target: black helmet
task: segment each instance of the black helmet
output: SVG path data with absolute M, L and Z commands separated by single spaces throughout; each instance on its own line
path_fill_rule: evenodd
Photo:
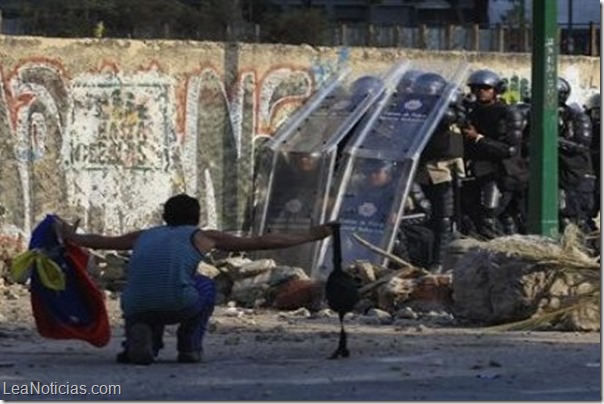
M 521 99 L 519 100 L 525 103 L 530 103 L 531 99 L 531 89 L 525 86 L 521 88 L 520 93 Z
M 601 114 L 601 93 L 596 93 L 598 94 L 594 94 L 588 98 L 585 107 L 586 112 L 592 119 L 592 121 L 599 121 Z
M 405 72 L 399 81 L 396 88 L 398 93 L 402 93 L 410 91 L 415 80 L 419 77 L 424 73 L 420 70 L 411 69 Z
M 434 73 L 424 73 L 417 77 L 413 83 L 411 88 L 413 92 L 423 94 L 431 94 L 433 95 L 442 93 L 447 83 L 445 79 L 441 75 Z
M 492 71 L 487 69 L 482 69 L 474 72 L 470 75 L 466 83 L 471 89 L 474 86 L 488 86 L 494 88 L 497 94 L 503 94 L 506 90 L 506 85 L 499 75 Z
M 362 169 L 363 173 L 368 174 L 379 171 L 384 170 L 388 173 L 392 172 L 392 170 L 396 164 L 392 161 L 369 158 L 362 161 Z
M 559 104 L 564 105 L 562 104 L 566 104 L 571 92 L 571 88 L 569 83 L 564 79 L 562 77 L 558 77 L 557 83 L 557 87 Z
M 354 81 L 351 85 L 351 91 L 350 89 L 351 97 L 350 99 L 352 104 L 356 106 L 359 103 L 369 94 L 373 92 L 381 91 L 384 86 L 383 82 L 380 78 L 376 76 L 367 75 L 359 78 Z
M 585 109 L 589 111 L 593 110 L 594 109 L 600 109 L 601 107 L 601 95 L 602 94 L 598 93 L 594 94 L 588 98 L 585 105 Z

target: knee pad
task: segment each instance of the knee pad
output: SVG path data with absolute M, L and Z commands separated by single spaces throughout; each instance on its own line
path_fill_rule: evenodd
M 452 219 L 449 217 L 443 217 L 445 218 L 435 219 L 435 224 L 434 228 L 435 232 L 440 233 L 444 233 L 451 232 L 452 230 Z
M 512 216 L 506 215 L 506 216 L 502 217 L 501 221 L 504 229 L 505 234 L 511 235 L 514 234 L 518 233 L 518 227 L 515 220 Z
M 483 208 L 488 211 L 494 211 L 499 207 L 502 195 L 497 185 L 494 181 L 490 181 L 481 187 L 481 204 Z

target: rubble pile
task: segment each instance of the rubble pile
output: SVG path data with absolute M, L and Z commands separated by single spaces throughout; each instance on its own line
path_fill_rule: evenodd
M 357 280 L 361 299 L 352 315 L 369 324 L 395 324 L 402 321 L 427 321 L 450 325 L 492 326 L 533 320 L 549 314 L 548 321 L 539 321 L 535 329 L 554 330 L 600 331 L 600 272 L 599 260 L 583 250 L 577 238 L 566 233 L 559 242 L 537 236 L 514 236 L 502 237 L 486 242 L 469 239 L 460 239 L 450 244 L 445 263 L 446 273 L 434 274 L 410 264 L 385 267 L 359 261 L 345 268 Z M 324 282 L 309 277 L 303 268 L 280 265 L 272 259 L 253 260 L 243 255 L 213 257 L 198 266 L 198 272 L 213 279 L 216 283 L 218 293 L 217 304 L 237 313 L 247 309 L 265 308 L 293 312 L 304 310 L 313 315 L 329 313 L 324 298 Z M 114 253 L 101 254 L 93 252 L 88 267 L 88 272 L 111 301 L 117 300 L 127 277 L 128 256 Z M 18 320 L 19 312 L 30 308 L 11 306 L 11 302 L 29 294 L 28 285 L 19 285 L 11 281 L 6 268 L 11 260 L 4 260 L 0 286 L 0 297 L 4 306 L 0 313 L 0 322 Z
M 559 242 L 539 236 L 515 236 L 502 237 L 486 242 L 473 241 L 467 245 L 468 250 L 455 265 L 453 272 L 453 314 L 461 321 L 477 325 L 522 324 L 532 328 L 571 331 L 600 331 L 600 286 L 601 276 L 599 259 L 586 251 L 575 228 L 569 226 Z

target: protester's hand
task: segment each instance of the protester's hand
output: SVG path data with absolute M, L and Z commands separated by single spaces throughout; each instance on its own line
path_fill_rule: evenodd
M 313 240 L 320 240 L 325 238 L 333 234 L 334 226 L 337 222 L 329 222 L 324 224 L 312 227 L 310 230 L 310 233 Z
M 76 230 L 79 225 L 80 219 L 78 219 L 72 224 L 67 223 L 66 221 L 61 218 L 57 216 L 54 223 L 54 228 L 60 243 L 64 241 L 73 241 L 76 234 Z

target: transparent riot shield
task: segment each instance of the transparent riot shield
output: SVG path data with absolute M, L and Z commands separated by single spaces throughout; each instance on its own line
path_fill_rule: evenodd
M 259 203 L 262 207 L 254 222 L 253 230 L 255 234 L 298 232 L 307 230 L 310 226 L 325 222 L 330 206 L 327 194 L 331 186 L 339 141 L 359 122 L 366 112 L 384 92 L 385 88 L 381 80 L 376 80 L 377 85 L 350 88 L 341 81 L 340 86 L 335 86 L 299 120 L 297 126 L 289 125 L 285 135 L 281 134 L 266 144 L 272 151 L 273 158 L 270 172 L 264 184 L 266 190 L 264 200 Z M 284 249 L 256 252 L 253 257 L 270 257 L 280 264 L 301 267 L 310 274 L 318 252 L 318 242 Z
M 282 125 L 274 136 L 261 145 L 255 153 L 254 196 L 251 218 L 251 234 L 256 235 L 263 234 L 266 227 L 266 216 L 269 211 L 274 211 L 270 206 L 271 199 L 278 201 L 282 198 L 271 198 L 274 191 L 272 187 L 277 176 L 277 183 L 283 183 L 284 179 L 288 177 L 290 169 L 281 172 L 286 167 L 289 160 L 284 152 L 279 150 L 285 144 L 289 144 L 289 140 L 297 136 L 307 119 L 316 111 L 322 109 L 325 104 L 333 105 L 334 95 L 342 89 L 341 82 L 351 72 L 348 68 L 328 80 L 325 85 L 310 97 L 307 102 Z
M 292 137 L 296 137 L 297 132 L 308 126 L 306 122 L 310 116 L 333 105 L 335 100 L 343 98 L 338 96 L 339 92 L 343 89 L 343 84 L 344 80 L 351 72 L 351 68 L 345 68 L 328 79 L 324 85 L 307 100 L 305 104 L 294 113 L 278 130 L 267 144 L 271 149 L 276 150 L 284 143 L 290 141 Z
M 343 265 L 348 265 L 358 260 L 363 260 L 376 264 L 386 265 L 387 261 L 383 256 L 367 248 L 355 239 L 355 234 L 386 252 L 391 252 L 403 213 L 403 207 L 413 180 L 420 155 L 442 117 L 467 72 L 466 63 L 455 66 L 417 66 L 412 63 L 412 68 L 397 78 L 395 86 L 388 86 L 386 95 L 370 113 L 368 118 L 355 134 L 349 146 L 345 149 L 329 194 L 334 206 L 328 219 L 341 221 L 342 254 Z M 412 85 L 405 82 L 411 73 L 417 77 L 433 71 L 444 78 L 445 87 L 434 93 L 411 91 Z M 321 244 L 312 276 L 323 279 L 331 272 L 331 239 L 326 239 Z

